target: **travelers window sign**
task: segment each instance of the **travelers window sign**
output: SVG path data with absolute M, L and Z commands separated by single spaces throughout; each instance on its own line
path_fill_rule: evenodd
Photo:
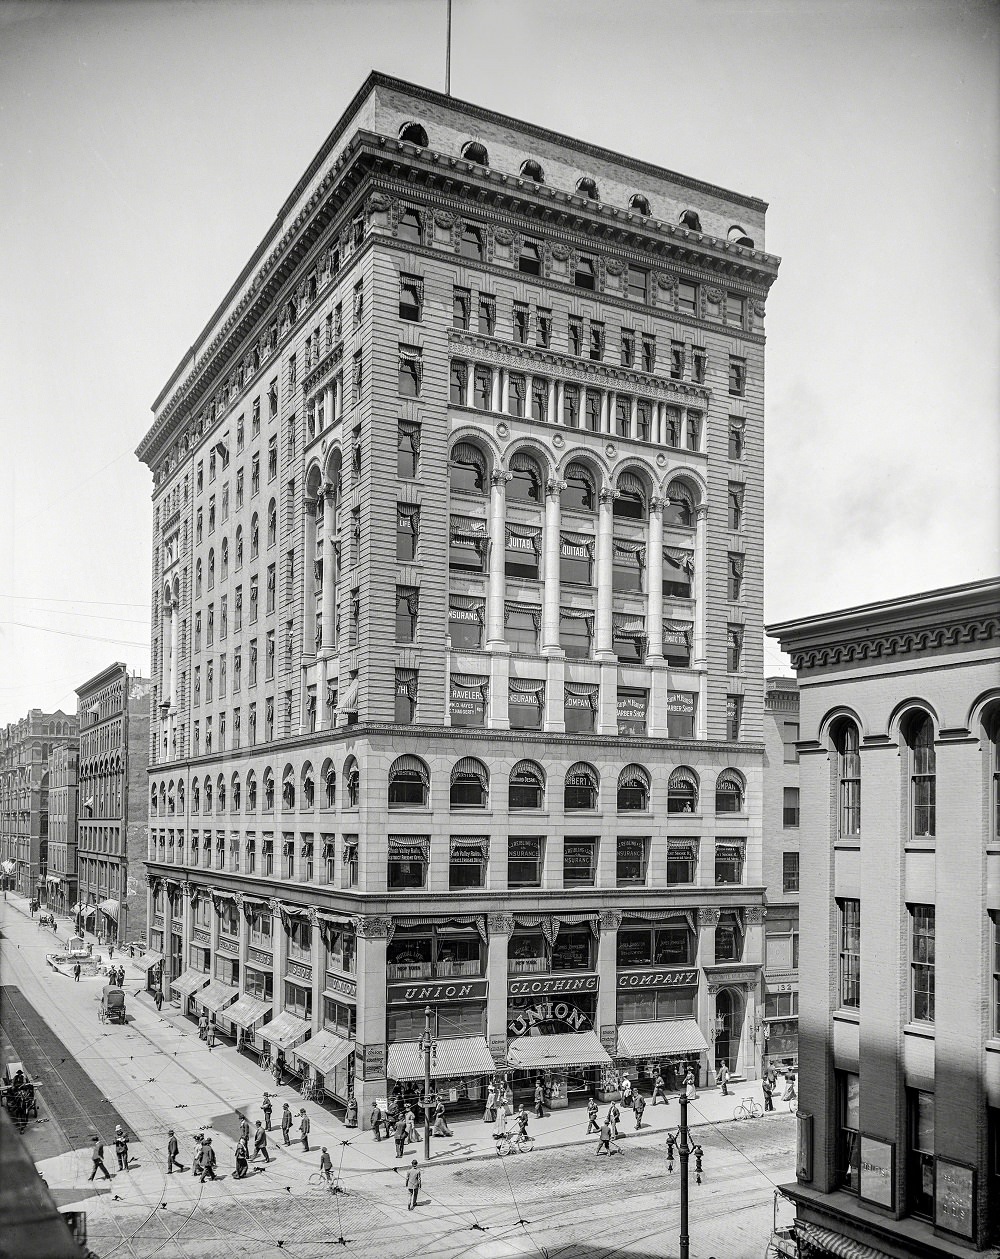
M 480 726 L 485 725 L 486 699 L 489 679 L 481 675 L 472 675 L 452 674 L 450 681 L 450 712 L 452 724 L 456 726 Z

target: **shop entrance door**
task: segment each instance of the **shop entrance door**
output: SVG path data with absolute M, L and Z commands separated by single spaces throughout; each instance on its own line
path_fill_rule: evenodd
M 717 1019 L 721 1017 L 721 1026 L 716 1036 L 715 1047 L 716 1071 L 724 1062 L 731 1072 L 736 1072 L 742 1028 L 744 1008 L 743 999 L 740 994 L 732 989 L 724 988 L 717 993 L 716 1002 Z
M 184 968 L 183 963 L 183 946 L 182 935 L 172 932 L 171 937 L 170 980 L 176 979 L 182 972 Z

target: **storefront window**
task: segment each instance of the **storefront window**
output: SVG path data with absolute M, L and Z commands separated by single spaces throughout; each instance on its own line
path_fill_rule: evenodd
M 311 1019 L 312 1009 L 312 989 L 286 980 L 284 988 L 284 1010 L 306 1020 Z
M 323 1027 L 345 1038 L 353 1038 L 356 1030 L 356 1012 L 355 1008 L 328 997 L 323 997 Z
M 478 1002 L 466 1002 L 432 1007 L 430 1022 L 431 1034 L 436 1038 L 461 1038 L 485 1035 L 486 1006 Z M 389 1043 L 418 1041 L 425 1030 L 424 1004 L 387 1008 L 386 1019 L 387 1039 Z
M 691 987 L 679 989 L 647 990 L 633 993 L 619 993 L 617 1000 L 617 1017 L 619 1023 L 651 1022 L 677 1018 L 695 1018 L 697 989 Z
M 524 974 L 547 973 L 549 965 L 545 941 L 540 931 L 531 931 L 517 929 L 511 938 L 508 950 L 508 974 Z
M 239 982 L 239 964 L 238 960 L 223 956 L 217 956 L 215 967 L 215 978 L 229 985 L 238 986 Z
M 909 1116 L 908 1129 L 908 1156 L 909 1164 L 907 1180 L 910 1210 L 915 1214 L 932 1219 L 934 1214 L 935 1097 L 933 1093 L 908 1089 Z
M 262 971 L 254 969 L 247 966 L 244 971 L 243 989 L 246 994 L 258 1000 L 270 1002 L 273 998 L 273 975 L 271 971 Z
M 591 970 L 593 966 L 592 953 L 593 934 L 588 927 L 578 928 L 570 928 L 562 927 L 553 946 L 551 967 L 553 971 L 576 970 Z

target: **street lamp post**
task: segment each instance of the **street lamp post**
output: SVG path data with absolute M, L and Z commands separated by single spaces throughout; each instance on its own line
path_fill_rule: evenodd
M 428 1005 L 425 1009 L 425 1027 L 419 1042 L 424 1058 L 424 1161 L 428 1163 L 430 1155 L 430 1105 L 431 1099 L 430 1088 L 432 1054 L 436 1064 L 436 1043 L 431 1035 L 430 1022 L 433 1011 Z
M 675 1145 L 679 1157 L 681 1177 L 680 1196 L 680 1259 L 690 1259 L 689 1220 L 689 1163 L 691 1154 L 695 1156 L 697 1184 L 701 1184 L 703 1151 L 700 1145 L 690 1140 L 687 1115 L 688 1101 L 686 1093 L 682 1092 L 679 1097 L 681 1115 L 679 1128 L 676 1134 L 672 1131 L 667 1134 L 668 1160 L 668 1171 L 672 1172 Z

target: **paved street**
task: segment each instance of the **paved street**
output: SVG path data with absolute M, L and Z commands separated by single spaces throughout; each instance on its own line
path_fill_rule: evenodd
M 125 1027 L 100 1025 L 96 1015 L 101 978 L 76 984 L 46 967 L 43 954 L 53 948 L 53 934 L 36 929 L 19 897 L 0 904 L 2 1035 L 41 1083 L 41 1118 L 25 1133 L 29 1147 L 59 1204 L 87 1209 L 91 1248 L 101 1257 L 180 1259 L 283 1254 L 310 1259 L 342 1246 L 349 1255 L 379 1257 L 547 1255 L 549 1259 L 676 1256 L 680 1177 L 667 1174 L 663 1131 L 678 1122 L 677 1104 L 646 1109 L 643 1133 L 631 1134 L 632 1116 L 624 1112 L 622 1156 L 595 1158 L 593 1137 L 584 1141 L 585 1115 L 575 1108 L 532 1122 L 536 1150 L 501 1160 L 494 1155 L 489 1127 L 474 1119 L 453 1121 L 454 1138 L 434 1142 L 419 1210 L 409 1213 L 391 1142 L 376 1143 L 309 1102 L 314 1150 L 272 1148 L 273 1162 L 239 1183 L 231 1178 L 236 1108 L 245 1107 L 252 1125 L 268 1078 L 226 1044 L 209 1053 L 191 1022 L 167 1007 L 158 1016 L 135 969 L 127 977 L 130 1021 Z M 763 1254 L 770 1230 L 773 1185 L 793 1176 L 794 1122 L 788 1112 L 738 1124 L 730 1119 L 735 1100 L 756 1090 L 741 1085 L 732 1100 L 705 1093 L 690 1114 L 705 1152 L 705 1184 L 691 1186 L 691 1252 L 694 1259 L 756 1259 Z M 189 1165 L 193 1131 L 209 1124 L 224 1179 L 202 1185 L 188 1174 L 164 1174 L 165 1129 L 176 1127 L 183 1162 Z M 132 1169 L 109 1182 L 88 1183 L 90 1130 L 109 1140 L 118 1121 L 134 1134 Z M 345 1192 L 339 1195 L 309 1183 L 322 1143 L 329 1146 Z M 303 1102 L 291 1088 L 279 1090 L 276 1114 L 287 1099 L 296 1113 Z

